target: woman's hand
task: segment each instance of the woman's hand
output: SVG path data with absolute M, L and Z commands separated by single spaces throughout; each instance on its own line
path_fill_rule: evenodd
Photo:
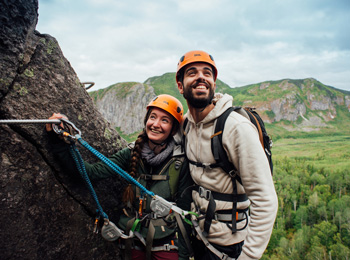
M 68 120 L 68 119 L 65 115 L 58 113 L 53 113 L 53 115 L 48 119 L 60 119 L 62 118 Z M 46 131 L 50 132 L 51 130 L 52 132 L 53 127 L 52 129 L 52 124 L 46 124 Z M 63 128 L 63 124 L 59 125 Z

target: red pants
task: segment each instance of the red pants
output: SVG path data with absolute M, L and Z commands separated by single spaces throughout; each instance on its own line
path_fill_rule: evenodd
M 178 260 L 178 251 L 174 250 L 170 250 L 172 251 L 156 251 L 152 252 L 152 260 Z M 146 252 L 134 249 L 132 249 L 132 259 L 135 260 L 145 260 L 146 258 Z

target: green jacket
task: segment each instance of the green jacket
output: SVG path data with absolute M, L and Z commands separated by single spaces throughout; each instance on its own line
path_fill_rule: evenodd
M 159 165 L 152 167 L 141 159 L 138 168 L 138 174 L 135 178 L 145 187 L 156 194 L 171 202 L 175 202 L 177 206 L 185 210 L 190 210 L 191 196 L 191 192 L 184 192 L 186 188 L 192 186 L 193 182 L 189 172 L 189 165 L 187 160 L 183 154 L 178 154 L 175 152 L 167 158 Z M 158 226 L 155 227 L 154 242 L 170 236 L 177 232 L 178 236 L 178 245 L 179 259 L 188 259 L 189 255 L 189 251 L 182 235 L 175 221 L 175 217 L 169 216 L 167 219 L 168 225 L 162 227 Z M 51 141 L 53 151 L 63 166 L 70 171 L 77 172 L 74 162 L 69 153 L 69 146 L 63 142 Z M 115 172 L 102 162 L 91 164 L 84 162 L 88 174 L 91 180 L 98 180 L 116 176 Z M 139 198 L 140 192 L 133 184 L 135 198 L 133 210 L 121 210 L 119 220 L 117 224 L 121 229 L 125 230 L 128 221 L 136 216 L 135 212 L 139 209 Z M 127 147 L 109 157 L 109 159 L 125 171 L 128 172 L 131 158 L 132 147 Z M 168 180 L 148 180 L 150 175 L 162 175 L 169 176 Z M 151 212 L 150 207 L 151 198 L 147 197 L 143 213 L 145 215 Z M 146 239 L 148 229 L 147 225 L 141 225 L 140 233 Z M 185 227 L 189 238 L 191 231 L 191 227 L 183 221 Z M 51 139 L 55 137 L 50 134 Z M 141 177 L 148 176 L 145 178 Z

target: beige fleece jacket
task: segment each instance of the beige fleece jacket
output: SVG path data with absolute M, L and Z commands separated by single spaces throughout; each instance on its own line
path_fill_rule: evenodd
M 248 226 L 243 231 L 239 231 L 233 234 L 226 224 L 213 220 L 207 239 L 211 242 L 216 244 L 225 246 L 234 244 L 244 240 L 244 245 L 239 260 L 250 259 L 260 259 L 268 244 L 272 231 L 278 207 L 277 197 L 267 158 L 259 141 L 258 133 L 254 125 L 247 119 L 237 113 L 232 112 L 227 119 L 223 136 L 223 145 L 228 155 L 230 161 L 234 163 L 239 172 L 243 186 L 237 182 L 238 194 L 246 193 L 249 199 L 247 201 L 238 203 L 237 208 L 241 210 L 250 206 L 250 217 Z M 210 164 L 215 162 L 212 154 L 210 137 L 214 134 L 214 127 L 215 119 L 223 113 L 228 108 L 232 106 L 233 98 L 227 94 L 223 95 L 216 92 L 214 100 L 215 108 L 200 122 L 195 124 L 191 114 L 187 113 L 189 133 L 187 133 L 186 154 L 190 160 Z M 191 175 L 195 183 L 213 191 L 230 194 L 232 193 L 232 181 L 228 174 L 220 168 L 206 169 L 190 164 L 190 169 Z M 209 202 L 205 198 L 201 198 L 196 191 L 192 193 L 194 202 L 199 208 L 205 212 Z M 232 208 L 232 202 L 216 201 L 216 210 L 228 209 Z M 238 229 L 244 226 L 246 222 L 242 221 L 237 226 Z M 203 231 L 204 220 L 199 223 Z M 196 210 L 193 205 L 192 210 Z

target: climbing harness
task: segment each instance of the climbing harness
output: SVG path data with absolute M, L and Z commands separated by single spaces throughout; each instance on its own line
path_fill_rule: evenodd
M 248 213 L 249 208 L 241 209 L 237 209 L 237 204 L 248 200 L 248 196 L 245 194 L 238 194 L 236 181 L 242 185 L 242 182 L 237 170 L 233 164 L 229 162 L 228 157 L 222 143 L 222 138 L 225 122 L 227 118 L 232 111 L 236 111 L 235 108 L 228 108 L 221 116 L 217 118 L 214 124 L 215 128 L 214 134 L 211 137 L 211 150 L 216 163 L 206 163 L 188 160 L 190 164 L 203 168 L 203 170 L 209 170 L 215 168 L 220 168 L 229 175 L 232 183 L 232 193 L 228 194 L 224 193 L 216 192 L 199 185 L 197 185 L 192 189 L 198 192 L 198 195 L 208 201 L 208 205 L 205 211 L 200 210 L 200 206 L 196 205 L 196 212 L 203 216 L 192 219 L 192 224 L 198 235 L 208 249 L 221 259 L 233 259 L 224 253 L 216 249 L 207 239 L 211 225 L 214 220 L 223 223 L 231 230 L 232 234 L 245 229 L 248 225 L 249 218 Z M 224 210 L 216 210 L 216 201 L 228 202 L 232 202 L 232 209 Z M 185 119 L 183 126 L 184 133 L 183 144 L 184 150 L 187 145 L 187 136 L 190 126 L 188 123 L 188 119 Z M 204 219 L 203 232 L 201 229 L 197 221 L 202 219 Z M 237 229 L 237 223 L 244 223 L 243 227 Z
M 142 194 L 151 197 L 151 208 L 155 216 L 165 216 L 173 212 L 177 213 L 188 224 L 192 225 L 192 221 L 186 218 L 187 215 L 197 215 L 196 213 L 189 211 L 182 210 L 181 208 L 148 190 L 130 175 L 106 157 L 89 145 L 86 141 L 81 138 L 81 132 L 73 123 L 66 119 L 62 118 L 56 120 L 56 119 L 4 120 L 0 120 L 0 124 L 52 124 L 53 131 L 57 134 L 61 135 L 69 140 L 70 144 L 70 152 L 76 164 L 78 170 L 85 181 L 92 196 L 97 206 L 97 215 L 94 226 L 94 232 L 97 233 L 98 222 L 101 217 L 104 219 L 104 223 L 101 232 L 103 238 L 109 241 L 114 241 L 119 238 L 128 239 L 135 236 L 142 237 L 137 231 L 139 229 L 140 219 L 135 219 L 132 226 L 127 235 L 112 222 L 109 219 L 107 215 L 103 210 L 100 204 L 96 193 L 89 178 L 82 158 L 75 144 L 77 141 L 84 147 L 97 157 L 114 171 L 129 182 L 133 184 L 140 189 Z M 65 127 L 58 127 L 61 123 Z M 73 131 L 77 132 L 74 136 Z M 69 131 L 66 130 L 68 127 Z
M 232 258 L 230 257 L 226 254 L 222 252 L 217 249 L 208 241 L 206 237 L 201 230 L 198 223 L 195 219 L 192 219 L 193 226 L 197 233 L 200 238 L 204 244 L 208 249 L 222 260 L 236 260 L 236 258 Z

